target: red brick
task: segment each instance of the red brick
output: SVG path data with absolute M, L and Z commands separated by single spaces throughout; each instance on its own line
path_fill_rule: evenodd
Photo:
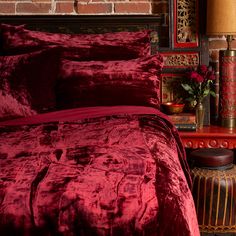
M 18 2 L 16 6 L 16 12 L 19 13 L 49 13 L 49 12 L 51 8 L 51 3 L 34 3 Z
M 42 2 L 40 3 L 45 2 L 50 2 L 51 4 L 52 0 L 30 0 L 33 2 Z M 19 1 L 20 0 L 18 0 L 18 1 Z
M 231 45 L 234 50 L 235 50 L 236 46 L 236 41 L 234 41 L 236 40 L 232 41 Z
M 211 57 L 212 61 L 218 61 L 219 59 L 219 50 L 210 50 L 209 55 L 210 53 L 210 59 Z
M 91 0 L 93 2 L 105 2 L 105 0 Z M 108 2 L 113 2 L 115 0 L 108 0 Z M 87 0 L 88 1 L 90 0 Z M 84 0 L 84 1 L 85 1 L 85 0 Z
M 115 14 L 116 13 L 150 13 L 150 3 L 114 3 Z
M 110 3 L 98 3 L 86 4 L 82 4 L 78 3 L 77 6 L 77 13 L 82 14 L 94 14 L 98 13 L 96 14 L 103 13 L 111 13 L 112 9 L 112 4 Z
M 123 2 L 128 0 L 105 0 L 108 2 L 113 2 L 111 3 L 119 2 Z
M 167 3 L 168 5 L 169 0 L 152 0 L 152 3 Z
M 57 2 L 56 4 L 56 8 L 55 12 L 58 13 L 73 13 L 74 11 L 74 3 L 72 2 Z
M 76 2 L 79 3 L 88 3 L 92 0 L 75 0 L 75 4 Z
M 224 48 L 223 49 L 227 47 L 227 43 L 226 40 L 222 39 L 213 39 L 209 41 L 209 49 L 220 49 Z
M 0 3 L 0 14 L 10 14 L 15 13 L 15 3 Z

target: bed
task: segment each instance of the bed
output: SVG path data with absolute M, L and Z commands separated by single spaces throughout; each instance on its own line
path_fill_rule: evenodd
M 158 37 L 161 21 L 160 17 L 141 16 L 91 17 L 55 17 L 40 16 L 34 17 L 1 17 L 0 97 L 0 235 L 123 235 L 198 236 L 199 232 L 195 210 L 190 189 L 191 180 L 184 150 L 178 132 L 169 120 L 160 110 L 160 76 L 163 66 L 162 56 L 158 52 Z

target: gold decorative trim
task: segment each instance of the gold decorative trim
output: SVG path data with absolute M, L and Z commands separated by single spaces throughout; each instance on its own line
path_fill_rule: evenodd
M 231 205 L 230 218 L 230 225 L 232 225 L 232 218 L 233 212 L 232 214 L 233 210 L 233 198 L 234 194 L 233 196 L 234 189 L 233 184 L 233 179 L 230 180 L 231 182 L 232 189 L 231 194 Z
M 197 41 L 196 34 L 197 36 L 197 30 L 196 32 L 197 26 L 197 0 L 176 0 L 176 7 L 177 15 L 176 19 L 177 23 L 177 36 L 176 34 L 177 40 L 176 38 L 177 43 L 192 43 Z
M 221 178 L 227 179 L 225 178 L 235 179 L 236 182 L 236 167 L 234 164 L 233 168 L 226 170 L 228 171 L 216 170 L 212 170 L 200 168 L 197 168 L 197 167 L 192 170 L 192 172 L 194 175 L 195 176 L 207 178 L 218 178 L 223 179 Z
M 223 225 L 225 225 L 226 216 L 227 210 L 228 196 L 228 184 L 226 184 L 226 192 L 225 199 L 224 210 L 223 221 Z M 227 178 L 226 181 L 227 183 Z
M 211 226 L 213 225 L 207 226 L 203 225 L 199 225 L 199 228 L 201 232 L 214 233 L 236 233 L 236 226 L 232 227 L 226 226 Z
M 189 138 L 190 139 L 182 137 L 182 140 L 185 148 L 218 148 L 235 149 L 236 147 L 236 145 L 235 138 L 226 138 L 228 139 L 221 138 L 213 139 L 215 138 L 210 139 L 200 138 L 193 138 L 195 139 Z
M 179 53 L 172 53 L 170 54 L 166 53 L 162 53 L 163 58 L 164 62 L 164 66 L 167 67 L 194 67 L 199 65 L 199 53 L 185 53 L 187 54 Z
M 218 186 L 217 201 L 216 214 L 215 225 L 217 226 L 219 215 L 219 211 L 220 197 L 220 178 L 218 181 Z
M 210 204 L 209 217 L 208 221 L 208 225 L 212 224 L 211 223 L 212 213 L 213 197 L 213 193 L 214 181 L 215 178 L 214 177 L 212 178 L 211 189 Z

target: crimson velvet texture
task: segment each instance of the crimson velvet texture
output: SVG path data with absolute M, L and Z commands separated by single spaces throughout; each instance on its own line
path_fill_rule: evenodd
M 82 235 L 90 236 L 102 235 L 121 236 L 119 235 L 156 236 L 199 236 L 199 233 L 193 199 L 187 182 L 190 178 L 183 147 L 180 141 L 177 131 L 157 109 L 144 107 L 123 107 L 79 108 L 38 115 L 31 117 L 0 123 L 0 228 L 1 236 L 18 235 L 63 235 L 67 236 Z
M 130 59 L 148 55 L 150 55 L 150 31 L 146 30 L 135 32 L 118 32 L 99 34 L 63 34 L 49 33 L 25 29 L 24 26 L 16 26 L 4 24 L 1 24 L 0 29 L 1 30 L 2 44 L 1 48 L 3 54 L 15 54 L 29 52 L 40 49 L 43 47 L 51 45 L 56 45 L 63 48 L 64 54 L 67 58 L 75 58 L 79 60 L 107 60 Z
M 4 119 L 13 118 L 21 116 L 28 116 L 40 112 L 48 111 L 56 106 L 55 87 L 55 81 L 58 74 L 59 62 L 59 49 L 51 47 L 51 48 L 44 49 L 31 53 L 8 56 L 0 56 L 0 96 L 1 100 L 0 107 L 0 119 Z
M 57 95 L 57 105 L 59 109 L 68 108 L 87 106 L 116 105 L 141 105 L 152 106 L 158 108 L 160 103 L 159 98 L 160 78 L 160 74 L 163 64 L 162 58 L 159 53 L 154 55 L 131 60 L 109 61 L 82 61 L 62 60 L 56 91 Z
M 17 103 L 12 106 L 24 112 L 20 114 L 16 112 L 15 116 L 28 116 L 0 122 L 0 236 L 20 235 L 35 236 L 55 235 L 70 236 L 85 235 L 90 236 L 142 236 L 199 236 L 199 232 L 195 210 L 190 188 L 191 180 L 184 150 L 175 127 L 169 122 L 167 117 L 158 110 L 160 74 L 163 63 L 162 57 L 158 54 L 150 56 L 149 31 L 81 35 L 53 34 L 28 30 L 23 26 L 0 25 L 3 41 L 0 62 L 1 75 L 0 80 L 0 96 L 10 96 Z M 56 108 L 62 110 L 33 115 Z M 6 117 L 15 117 L 10 111 Z M 12 103 L 8 102 L 5 107 Z

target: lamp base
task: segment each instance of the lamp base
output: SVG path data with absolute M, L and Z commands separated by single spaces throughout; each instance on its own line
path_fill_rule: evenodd
M 236 118 L 231 118 L 223 119 L 222 117 L 221 122 L 221 124 L 223 127 L 232 128 L 236 127 Z
M 220 113 L 221 125 L 225 127 L 232 128 L 236 127 L 236 50 L 221 50 L 220 53 Z

